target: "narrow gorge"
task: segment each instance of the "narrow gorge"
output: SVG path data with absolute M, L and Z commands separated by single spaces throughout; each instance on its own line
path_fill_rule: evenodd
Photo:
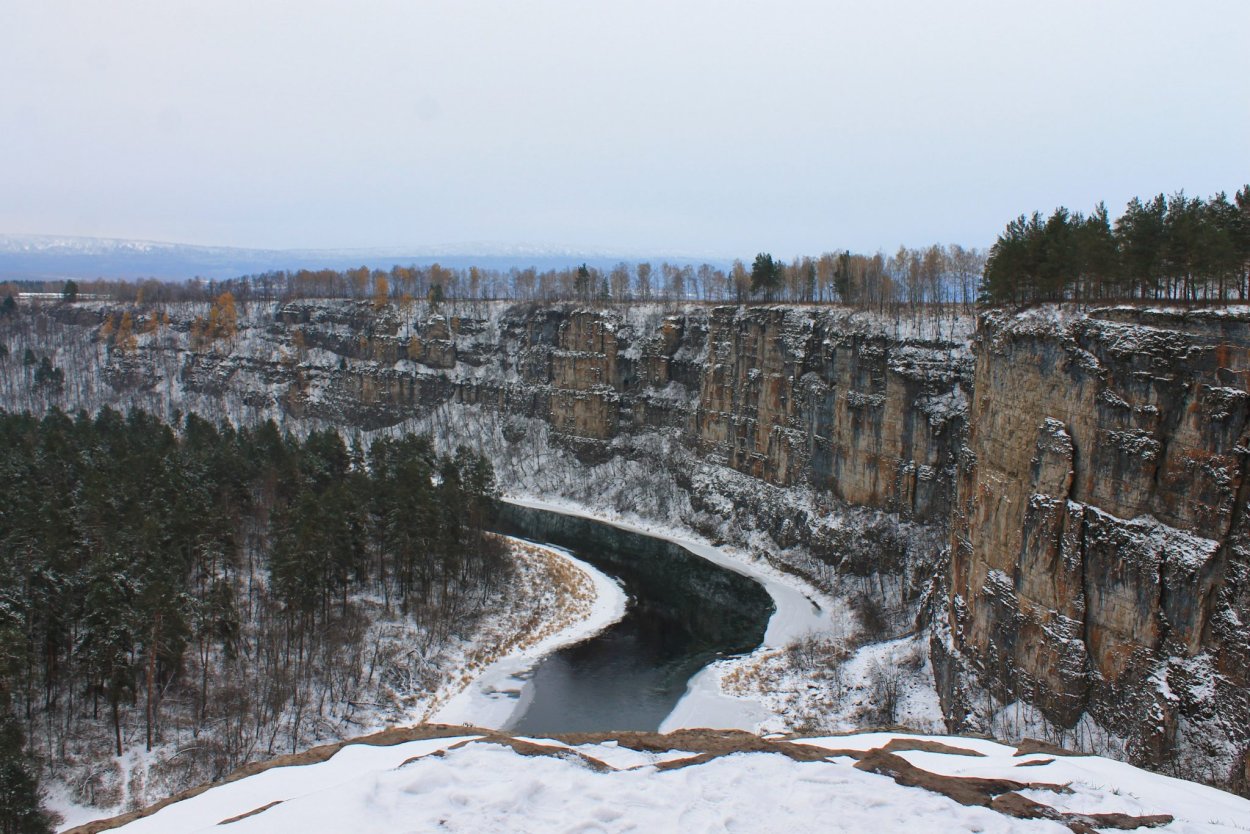
M 35 304 L 5 323 L 0 403 L 10 411 L 138 406 L 165 416 L 188 411 L 247 424 L 270 419 L 296 431 L 335 426 L 353 437 L 426 430 L 445 448 L 468 443 L 488 453 L 505 492 L 571 500 L 603 512 L 631 515 L 746 549 L 875 615 L 875 640 L 924 634 L 948 731 L 1047 734 L 1057 741 L 1246 792 L 1250 771 L 1250 531 L 1246 517 L 1250 350 L 1250 314 L 1235 312 L 1044 308 L 914 320 L 829 307 L 649 305 L 621 308 L 495 304 L 402 305 L 306 300 L 241 307 L 233 333 L 205 335 L 208 305 Z M 64 373 L 63 382 L 34 379 L 43 356 Z M 124 312 L 135 335 L 122 342 L 115 337 Z

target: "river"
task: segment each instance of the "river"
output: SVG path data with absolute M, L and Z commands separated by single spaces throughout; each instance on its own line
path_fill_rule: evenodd
M 759 582 L 706 560 L 675 543 L 587 518 L 512 504 L 502 505 L 500 532 L 564 548 L 620 582 L 630 600 L 624 617 L 594 637 L 550 654 L 535 666 L 505 729 L 522 735 L 588 731 L 657 730 L 687 691 L 688 683 L 698 671 L 717 658 L 750 652 L 762 643 L 775 607 L 771 595 Z

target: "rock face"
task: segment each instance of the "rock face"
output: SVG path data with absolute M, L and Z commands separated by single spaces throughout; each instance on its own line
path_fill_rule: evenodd
M 934 341 L 904 341 L 852 328 L 830 316 L 796 314 L 789 309 L 713 309 L 707 323 L 708 355 L 699 382 L 699 402 L 692 432 L 704 457 L 764 480 L 785 486 L 806 481 L 827 488 L 847 503 L 884 508 L 927 519 L 939 518 L 947 512 L 946 473 L 952 471 L 957 438 L 962 427 L 963 397 L 960 385 L 968 369 L 953 346 Z
M 943 519 L 949 510 L 970 365 L 966 348 L 953 340 L 890 335 L 883 322 L 841 311 L 772 307 L 694 307 L 668 315 L 656 307 L 623 314 L 612 310 L 516 307 L 480 317 L 431 315 L 404 333 L 384 317 L 361 322 L 325 304 L 289 304 L 278 310 L 277 321 L 299 330 L 298 343 L 333 353 L 341 362 L 298 361 L 289 374 L 288 392 L 276 402 L 286 413 L 374 429 L 451 402 L 541 419 L 578 455 L 593 461 L 612 454 L 614 438 L 666 431 L 706 460 L 779 487 L 809 485 L 828 490 L 847 503 L 883 509 L 924 520 Z M 237 351 L 201 369 L 198 356 L 182 376 L 192 387 L 205 388 L 220 362 L 239 364 Z
M 1218 761 L 1237 770 L 1246 767 L 1250 645 L 1243 623 L 1250 621 L 1250 545 L 1246 527 L 1250 320 L 1212 313 L 1174 314 L 1110 310 L 1064 320 L 1052 316 L 985 314 L 977 332 L 975 386 L 952 515 L 950 572 L 933 648 L 950 725 L 971 724 L 968 680 L 994 693 L 1000 702 L 1033 702 L 1058 727 L 1072 728 L 1085 713 L 1122 739 L 1130 758 L 1159 767 Z
M 781 550 L 800 549 L 807 563 L 785 567 L 831 578 L 849 569 L 864 577 L 881 571 L 874 555 L 888 550 L 891 571 L 909 574 L 898 586 L 898 608 L 914 607 L 935 561 L 954 492 L 957 458 L 971 386 L 970 320 L 916 323 L 866 313 L 811 307 L 729 307 L 639 305 L 626 308 L 485 304 L 431 309 L 424 304 L 376 308 L 368 302 L 299 301 L 276 305 L 240 305 L 238 333 L 209 343 L 192 338 L 203 305 L 167 305 L 162 311 L 131 309 L 138 344 L 126 351 L 105 343 L 106 323 L 122 312 L 99 304 L 51 305 L 32 311 L 11 341 L 18 354 L 28 346 L 72 370 L 64 390 L 34 389 L 15 363 L 0 375 L 0 404 L 10 408 L 134 406 L 165 414 L 189 410 L 246 423 L 272 418 L 293 426 L 332 426 L 369 432 L 399 425 L 433 431 L 448 442 L 492 443 L 498 466 L 527 457 L 509 472 L 524 489 L 602 503 L 603 494 L 569 495 L 567 481 L 609 479 L 615 507 L 691 525 L 711 536 L 746 542 L 758 531 Z M 862 536 L 830 513 L 833 506 L 867 508 L 871 535 Z M 538 470 L 564 467 L 565 483 Z M 647 480 L 629 495 L 621 480 Z M 882 512 L 902 521 L 877 525 Z

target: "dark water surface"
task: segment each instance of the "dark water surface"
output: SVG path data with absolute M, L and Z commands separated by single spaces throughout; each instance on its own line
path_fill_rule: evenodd
M 713 564 L 672 543 L 588 519 L 508 504 L 501 509 L 500 531 L 564 548 L 620 581 L 630 599 L 624 619 L 595 637 L 552 654 L 538 665 L 521 706 L 506 729 L 519 734 L 627 730 L 655 731 L 685 692 L 689 678 L 715 658 L 752 651 L 761 643 L 774 607 L 770 596 L 757 582 Z

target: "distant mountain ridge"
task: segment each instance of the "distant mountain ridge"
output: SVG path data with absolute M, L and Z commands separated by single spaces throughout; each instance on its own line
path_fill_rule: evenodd
M 478 267 L 503 270 L 533 267 L 540 270 L 562 268 L 584 263 L 606 269 L 617 262 L 664 261 L 685 265 L 705 262 L 724 267 L 729 263 L 723 258 L 616 250 L 562 248 L 482 242 L 409 247 L 338 249 L 257 249 L 94 237 L 0 234 L 0 280 L 117 279 L 155 278 L 163 280 L 183 280 L 197 277 L 220 280 L 268 271 L 360 267 L 387 269 L 394 265 L 419 265 L 437 262 L 448 268 Z

